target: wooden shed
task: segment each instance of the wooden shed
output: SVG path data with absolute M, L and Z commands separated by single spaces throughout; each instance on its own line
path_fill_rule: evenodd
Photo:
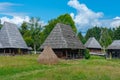
M 93 54 L 100 54 L 102 50 L 102 48 L 98 41 L 93 37 L 90 37 L 86 43 L 85 42 L 85 46 L 88 50 L 89 48 L 90 53 Z
M 113 43 L 109 45 L 107 49 L 107 58 L 120 58 L 120 40 L 115 40 L 112 42 Z
M 57 23 L 53 30 L 52 30 L 50 34 L 42 45 L 41 48 L 42 49 L 46 46 L 50 46 L 58 57 L 61 58 L 82 58 L 83 56 L 83 52 L 85 48 L 83 44 L 81 42 L 77 37 L 75 33 L 73 31 L 71 27 L 71 26 L 59 23 Z
M 17 27 L 17 25 L 7 22 L 4 22 L 3 26 L 0 31 L 0 53 L 8 54 L 6 53 L 10 54 L 8 53 L 12 54 L 23 53 L 27 53 L 28 49 L 28 48 L 25 42 L 22 37 L 22 36 L 19 31 Z

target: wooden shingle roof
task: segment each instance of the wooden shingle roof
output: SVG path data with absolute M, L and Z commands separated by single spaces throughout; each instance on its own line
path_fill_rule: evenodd
M 69 49 L 67 48 L 74 49 L 85 49 L 84 45 L 83 45 L 79 39 L 77 37 L 69 25 L 61 24 L 62 23 L 57 23 L 53 30 L 52 30 L 50 34 L 42 45 L 41 47 L 43 50 L 44 47 L 49 45 L 50 46 L 52 47 L 50 48 L 57 49 Z
M 85 42 L 85 47 L 88 48 L 94 48 L 101 49 L 102 48 L 98 41 L 93 37 L 91 37 L 91 39 L 90 37 L 86 43 Z
M 27 49 L 28 48 L 25 42 L 22 37 L 22 36 L 19 31 L 17 27 L 17 25 L 7 22 L 4 22 L 3 26 L 0 31 L 0 42 L 2 46 L 2 48 L 18 48 Z
M 109 45 L 107 49 L 120 49 L 120 40 L 115 40 L 112 42 L 113 43 Z

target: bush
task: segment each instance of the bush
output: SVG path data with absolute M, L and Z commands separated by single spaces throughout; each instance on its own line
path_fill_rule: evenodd
M 88 49 L 86 49 L 85 52 L 85 59 L 90 59 L 90 54 Z

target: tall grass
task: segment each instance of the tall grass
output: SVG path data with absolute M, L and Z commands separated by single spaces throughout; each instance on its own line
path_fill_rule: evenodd
M 37 62 L 38 55 L 25 55 L 23 56 L 0 56 L 0 80 L 120 80 L 120 60 L 106 60 L 105 58 L 101 57 L 92 56 L 91 59 L 87 60 L 83 59 L 79 60 L 60 60 L 58 64 L 54 65 L 42 65 Z

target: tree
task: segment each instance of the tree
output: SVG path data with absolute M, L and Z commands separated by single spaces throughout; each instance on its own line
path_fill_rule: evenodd
M 114 30 L 114 40 L 119 40 L 120 38 L 120 26 L 118 27 Z
M 112 40 L 114 39 L 114 28 L 109 28 L 108 31 L 108 33 Z
M 27 22 L 23 22 L 19 30 L 20 30 L 20 31 L 23 36 L 26 32 L 27 30 L 28 32 L 28 27 Z
M 85 36 L 86 41 L 87 40 L 91 37 L 95 37 L 98 41 L 100 38 L 101 33 L 100 35 L 101 31 L 101 28 L 96 26 L 94 27 L 90 29 L 89 28 Z
M 85 58 L 86 59 L 90 59 L 90 53 L 88 49 L 85 49 L 85 56 L 84 54 Z
M 65 24 L 70 25 L 75 33 L 77 32 L 77 29 L 74 22 L 72 18 L 69 14 L 62 14 L 64 15 L 60 15 L 57 19 L 58 19 L 58 22 Z
M 33 46 L 32 43 L 33 45 L 33 40 L 32 39 L 30 30 L 27 22 L 23 22 L 19 29 L 24 39 L 28 46 L 34 47 Z
M 40 19 L 36 17 L 32 17 L 29 22 L 30 23 L 24 22 L 23 23 L 20 28 L 21 29 L 19 29 L 22 35 L 28 46 L 32 47 L 34 50 L 34 51 L 36 55 L 36 50 L 38 50 L 41 44 L 41 39 L 39 38 L 43 38 L 39 36 L 41 36 L 41 30 L 42 28 L 40 22 L 39 24 Z
M 36 50 L 39 48 L 40 44 L 40 35 L 41 31 L 42 27 L 41 29 L 41 24 L 39 23 L 40 19 L 40 18 L 35 17 L 37 18 L 33 17 L 30 19 L 29 28 L 30 26 L 30 32 L 33 44 L 33 48 L 36 55 Z
M 109 35 L 108 30 L 107 28 L 101 28 L 101 36 L 99 41 L 102 46 L 106 48 L 107 46 L 111 44 L 112 40 L 111 36 Z
M 78 36 L 79 40 L 84 44 L 86 41 L 84 37 L 82 35 L 80 31 L 77 36 Z

